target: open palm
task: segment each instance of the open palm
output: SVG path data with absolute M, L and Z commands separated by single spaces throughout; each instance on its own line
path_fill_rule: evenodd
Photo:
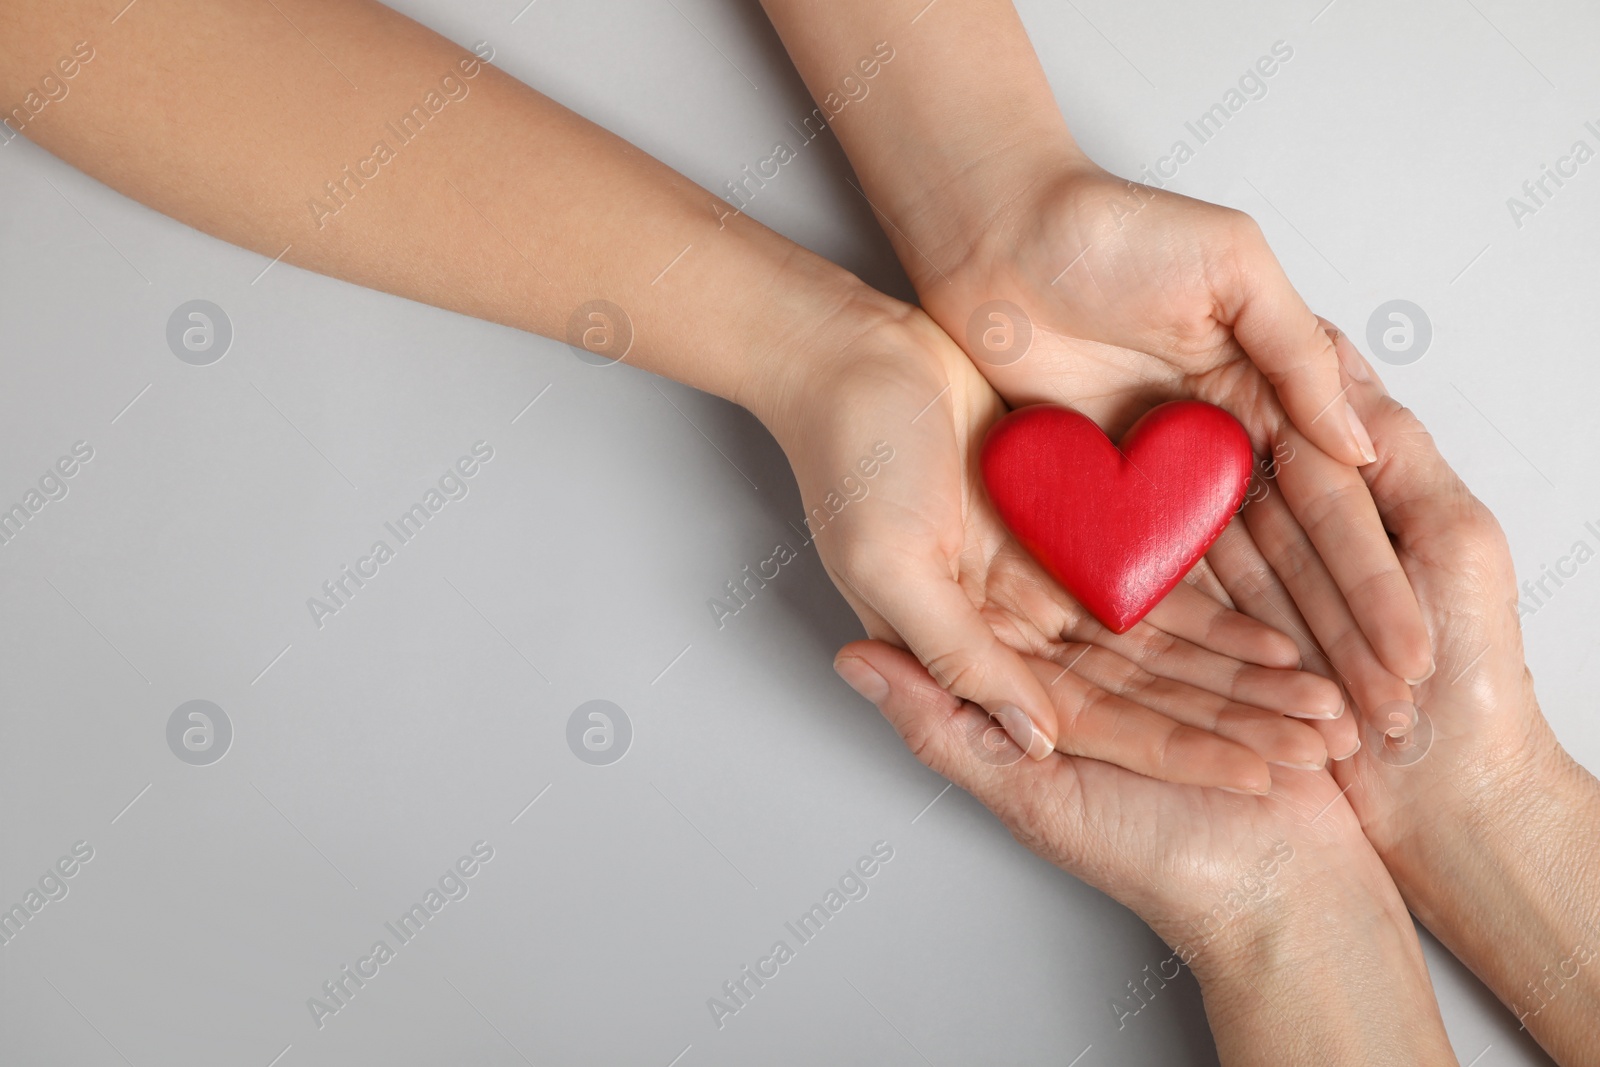
M 1224 406 L 1246 426 L 1259 452 L 1277 456 L 1277 484 L 1387 667 L 1397 678 L 1420 679 L 1432 671 L 1428 639 L 1419 608 L 1355 465 L 1371 459 L 1371 443 L 1343 395 L 1334 338 L 1297 295 L 1251 219 L 1236 211 L 1131 183 L 1092 168 L 1044 182 L 999 210 L 956 269 L 939 273 L 913 272 L 927 310 L 962 346 L 1003 398 L 1014 406 L 1046 400 L 1079 408 L 1116 437 L 1145 410 L 1162 401 L 1188 396 Z
M 849 351 L 819 367 L 774 429 L 794 465 L 822 560 L 871 635 L 907 646 L 950 693 L 988 708 L 1036 758 L 1056 747 L 1168 780 L 1265 792 L 1271 784 L 1267 761 L 1320 768 L 1330 744 L 1319 731 L 1282 713 L 1313 718 L 1338 717 L 1342 701 L 1335 685 L 1293 668 L 1300 658 L 1284 635 L 1230 610 L 1188 584 L 1181 585 L 1145 621 L 1121 636 L 1112 634 L 1081 609 L 1010 537 L 981 489 L 976 456 L 985 431 L 1007 408 L 967 358 L 925 315 L 908 309 L 901 323 L 862 334 Z M 1048 735 L 1030 740 L 1026 726 L 1016 730 L 1005 707 L 1026 702 L 1026 716 Z M 1046 679 L 1030 668 L 1024 655 L 1057 665 Z

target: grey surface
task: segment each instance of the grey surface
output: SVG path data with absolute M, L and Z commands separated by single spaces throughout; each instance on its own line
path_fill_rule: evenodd
M 586 366 L 565 347 L 293 270 L 211 240 L 137 206 L 21 141 L 0 149 L 0 499 L 8 506 L 81 439 L 95 454 L 0 556 L 0 901 L 9 906 L 79 840 L 95 854 L 0 956 L 0 1061 L 8 1064 L 308 1064 L 1209 1063 L 1215 1060 L 1194 984 L 1184 977 L 1119 1031 L 1109 1002 L 1167 950 L 1129 913 L 1023 851 L 976 803 L 920 767 L 828 668 L 832 650 L 859 631 L 810 549 L 720 632 L 705 600 L 794 531 L 799 500 L 779 450 L 744 412 L 630 368 Z M 1137 174 L 1280 39 L 1295 55 L 1171 185 L 1254 213 L 1311 302 L 1360 339 L 1378 306 L 1402 298 L 1425 308 L 1435 335 L 1423 359 L 1382 370 L 1508 529 L 1522 577 L 1536 576 L 1600 521 L 1592 314 L 1600 204 L 1600 160 L 1518 229 L 1505 202 L 1600 120 L 1599 16 L 1590 5 L 1485 0 L 1144 3 L 1023 3 L 1060 100 L 1087 149 L 1112 169 Z M 756 7 L 719 0 L 502 3 L 411 0 L 400 7 L 464 44 L 489 40 L 499 64 L 716 189 L 811 108 Z M 750 208 L 754 216 L 900 294 L 905 286 L 830 137 L 811 146 Z M 1593 703 L 1600 567 L 1587 566 L 1527 621 L 1528 648 L 1547 714 L 1579 760 L 1600 767 Z M 705 1004 L 880 840 L 894 860 L 721 1031 Z M 495 458 L 321 630 L 304 604 L 480 440 Z M 305 1002 L 333 978 L 481 839 L 495 851 L 454 901 L 319 1030 Z M 1431 944 L 1430 960 L 1457 1053 L 1478 1067 L 1546 1062 L 1480 985 Z M 195 298 L 218 304 L 234 327 L 226 356 L 198 367 L 168 349 L 168 316 Z M 632 723 L 626 758 L 598 767 L 568 748 L 568 717 L 588 700 L 611 700 Z M 168 748 L 168 719 L 188 700 L 214 701 L 234 730 L 223 759 L 199 767 Z M 896 50 L 916 61 L 915 3 Z

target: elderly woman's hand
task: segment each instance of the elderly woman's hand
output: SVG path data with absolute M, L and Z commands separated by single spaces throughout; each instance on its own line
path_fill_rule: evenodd
M 1189 965 L 1200 982 L 1224 1063 L 1453 1064 L 1410 917 L 1339 789 L 1325 771 L 1278 770 L 1269 796 L 1244 796 L 1157 781 L 1096 760 L 1060 755 L 1035 763 L 1005 744 L 984 712 L 939 688 L 911 656 L 884 643 L 868 641 L 845 646 L 835 663 L 842 677 L 875 703 L 921 761 L 979 798 L 1025 846 L 1131 907 L 1174 949 L 1157 970 L 1165 981 Z M 1054 662 L 1031 658 L 1028 664 L 1043 685 L 1061 672 Z

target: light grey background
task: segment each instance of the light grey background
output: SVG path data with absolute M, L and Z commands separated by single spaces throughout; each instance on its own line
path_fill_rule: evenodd
M 0 150 L 0 502 L 8 507 L 80 439 L 95 456 L 0 555 L 0 905 L 11 906 L 79 839 L 95 856 L 0 955 L 0 1059 L 7 1064 L 637 1064 L 854 1063 L 1201 1064 L 1215 1061 L 1195 986 L 1184 977 L 1119 1031 L 1109 1002 L 1168 952 L 1131 914 L 1023 851 L 976 803 L 917 765 L 878 716 L 833 677 L 829 656 L 859 630 L 810 549 L 720 632 L 705 600 L 792 534 L 800 503 L 779 450 L 743 411 L 627 367 L 586 366 L 564 346 L 324 279 L 219 243 L 139 207 L 20 140 Z M 1423 360 L 1381 370 L 1508 529 L 1522 577 L 1536 576 L 1600 520 L 1593 317 L 1600 160 L 1518 229 L 1505 202 L 1600 120 L 1599 12 L 1574 0 L 1027 2 L 1022 11 L 1075 131 L 1100 162 L 1130 176 L 1157 158 L 1280 39 L 1295 55 L 1171 185 L 1254 213 L 1311 303 L 1362 340 L 1374 308 L 1401 297 L 1427 310 L 1436 336 Z M 411 0 L 397 6 L 465 45 L 488 40 L 497 63 L 716 190 L 812 108 L 755 4 L 718 0 Z M 902 296 L 906 286 L 831 137 L 814 145 L 751 205 L 756 217 Z M 1579 760 L 1600 767 L 1593 703 L 1600 567 L 1587 567 L 1526 623 L 1545 712 Z M 704 1004 L 878 840 L 895 849 L 864 900 L 852 903 L 719 1032 Z M 424 531 L 319 631 L 304 604 L 480 439 L 495 456 Z M 479 839 L 495 850 L 469 887 L 319 1031 L 305 1005 Z M 1547 1062 L 1473 978 L 1430 942 L 1429 959 L 1458 1054 L 1480 1067 Z M 233 322 L 232 350 L 210 367 L 181 363 L 166 346 L 167 317 L 192 298 L 216 302 Z M 182 763 L 166 745 L 168 716 L 191 699 L 213 700 L 232 720 L 232 750 L 210 767 Z M 624 708 L 635 734 L 624 760 L 593 767 L 567 748 L 568 715 L 594 698 Z M 909 17 L 896 62 L 919 62 Z

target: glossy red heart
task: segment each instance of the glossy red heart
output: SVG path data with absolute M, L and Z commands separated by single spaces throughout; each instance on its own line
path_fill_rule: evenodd
M 1122 634 L 1147 614 L 1209 549 L 1245 497 L 1254 461 L 1249 437 L 1238 421 L 1222 409 L 1199 401 L 1175 401 L 1150 409 L 1124 436 L 1120 451 L 1091 419 L 1069 409 L 1048 404 L 1020 409 L 1002 418 L 988 433 L 981 455 L 982 477 L 1003 521 L 1019 541 L 1064 588 L 1109 629 Z

